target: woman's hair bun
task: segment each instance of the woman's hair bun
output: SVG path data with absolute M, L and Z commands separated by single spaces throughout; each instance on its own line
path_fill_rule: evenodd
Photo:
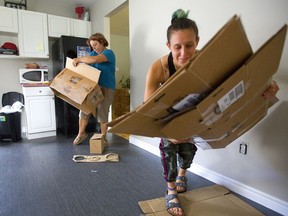
M 172 15 L 171 23 L 172 23 L 176 20 L 182 18 L 188 18 L 189 10 L 186 12 L 184 10 L 180 9 L 176 10 Z

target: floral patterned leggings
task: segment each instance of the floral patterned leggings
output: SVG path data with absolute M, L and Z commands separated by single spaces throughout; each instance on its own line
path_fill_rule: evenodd
M 167 182 L 175 182 L 178 174 L 178 170 L 177 166 L 179 163 L 179 167 L 183 169 L 188 169 L 191 165 L 195 155 L 197 148 L 193 143 L 188 142 L 186 143 L 174 144 L 170 141 L 167 139 L 162 138 L 159 146 L 161 157 L 161 161 L 163 168 L 163 175 L 164 177 Z

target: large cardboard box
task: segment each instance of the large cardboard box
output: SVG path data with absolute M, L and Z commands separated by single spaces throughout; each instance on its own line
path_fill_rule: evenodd
M 89 141 L 90 151 L 91 154 L 102 154 L 102 153 L 104 149 L 104 145 L 103 140 L 104 140 L 104 136 L 103 134 L 95 133 L 90 139 Z
M 99 77 L 101 72 L 95 68 L 85 64 L 81 63 L 75 68 L 72 63 L 73 60 L 67 57 L 66 62 L 66 67 L 48 84 L 56 96 L 60 98 L 87 114 L 92 113 L 95 118 L 96 116 L 96 109 L 98 105 L 104 98 L 99 85 L 98 84 Z
M 266 115 L 271 103 L 260 96 L 269 85 L 274 74 L 277 70 L 281 57 L 287 30 L 286 24 L 259 49 L 253 53 L 239 17 L 234 15 L 219 31 L 194 58 L 181 68 L 143 104 L 129 113 L 116 119 L 108 124 L 111 128 L 108 132 L 125 133 L 153 137 L 165 137 L 178 139 L 191 137 L 195 137 L 198 143 L 207 148 L 221 148 L 226 146 L 251 128 Z
M 189 191 L 179 195 L 179 199 L 182 207 L 183 207 L 185 215 L 201 216 L 206 215 L 221 216 L 225 215 L 238 216 L 262 216 L 263 214 L 248 204 L 229 192 L 229 190 L 222 186 L 218 185 L 211 186 Z M 167 216 L 171 215 L 167 211 L 165 205 L 165 197 L 159 198 L 143 201 L 138 202 L 142 211 L 147 216 Z

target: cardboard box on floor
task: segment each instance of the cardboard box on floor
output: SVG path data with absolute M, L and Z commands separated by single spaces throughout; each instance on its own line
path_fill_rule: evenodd
M 104 136 L 102 134 L 96 133 L 90 138 L 89 142 L 90 148 L 90 153 L 93 154 L 102 154 L 104 149 L 104 142 L 103 144 Z
M 206 215 L 221 216 L 225 215 L 242 216 L 262 216 L 263 214 L 251 206 L 234 195 L 229 193 L 229 190 L 219 185 L 211 186 L 194 190 L 188 191 L 182 194 L 179 194 L 179 199 L 182 207 L 183 207 L 185 215 L 191 215 L 195 216 L 199 215 Z M 148 216 L 167 216 L 171 215 L 167 211 L 165 205 L 165 197 L 144 201 L 138 202 L 143 212 Z
M 72 63 L 73 60 L 67 57 L 66 62 L 66 67 L 48 84 L 56 96 L 67 102 L 87 114 L 92 113 L 95 118 L 96 116 L 96 108 L 99 103 L 103 100 L 103 96 L 98 82 L 101 72 L 95 68 L 85 64 L 81 63 L 74 67 Z
M 117 133 L 125 133 L 151 137 L 164 137 L 180 139 L 195 136 L 197 139 L 197 144 L 202 146 L 203 149 L 212 148 L 223 148 L 247 131 L 263 118 L 267 113 L 268 108 L 272 105 L 270 101 L 260 97 L 267 87 L 268 88 L 271 82 L 273 74 L 277 71 L 281 57 L 288 25 L 285 25 L 260 48 L 257 52 L 253 53 L 239 17 L 236 15 L 230 19 L 194 58 L 181 68 L 160 88 L 144 103 L 134 110 L 108 123 L 111 128 L 108 132 Z M 175 105 L 189 94 L 197 94 L 199 102 L 197 104 L 184 109 L 183 111 L 175 112 Z

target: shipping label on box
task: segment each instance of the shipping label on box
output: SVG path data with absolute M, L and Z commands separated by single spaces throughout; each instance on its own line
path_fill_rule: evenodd
M 104 149 L 104 142 L 103 144 L 104 139 L 104 135 L 102 134 L 95 133 L 90 139 L 89 141 L 90 149 L 90 153 L 93 154 L 102 154 Z
M 49 86 L 57 97 L 58 97 L 87 114 L 92 113 L 96 118 L 96 109 L 98 105 L 104 98 L 100 87 L 98 84 L 99 77 L 101 72 L 95 68 L 85 64 L 81 63 L 76 67 L 72 65 L 73 60 L 67 57 L 66 64 L 66 68 L 61 71 L 49 84 Z

